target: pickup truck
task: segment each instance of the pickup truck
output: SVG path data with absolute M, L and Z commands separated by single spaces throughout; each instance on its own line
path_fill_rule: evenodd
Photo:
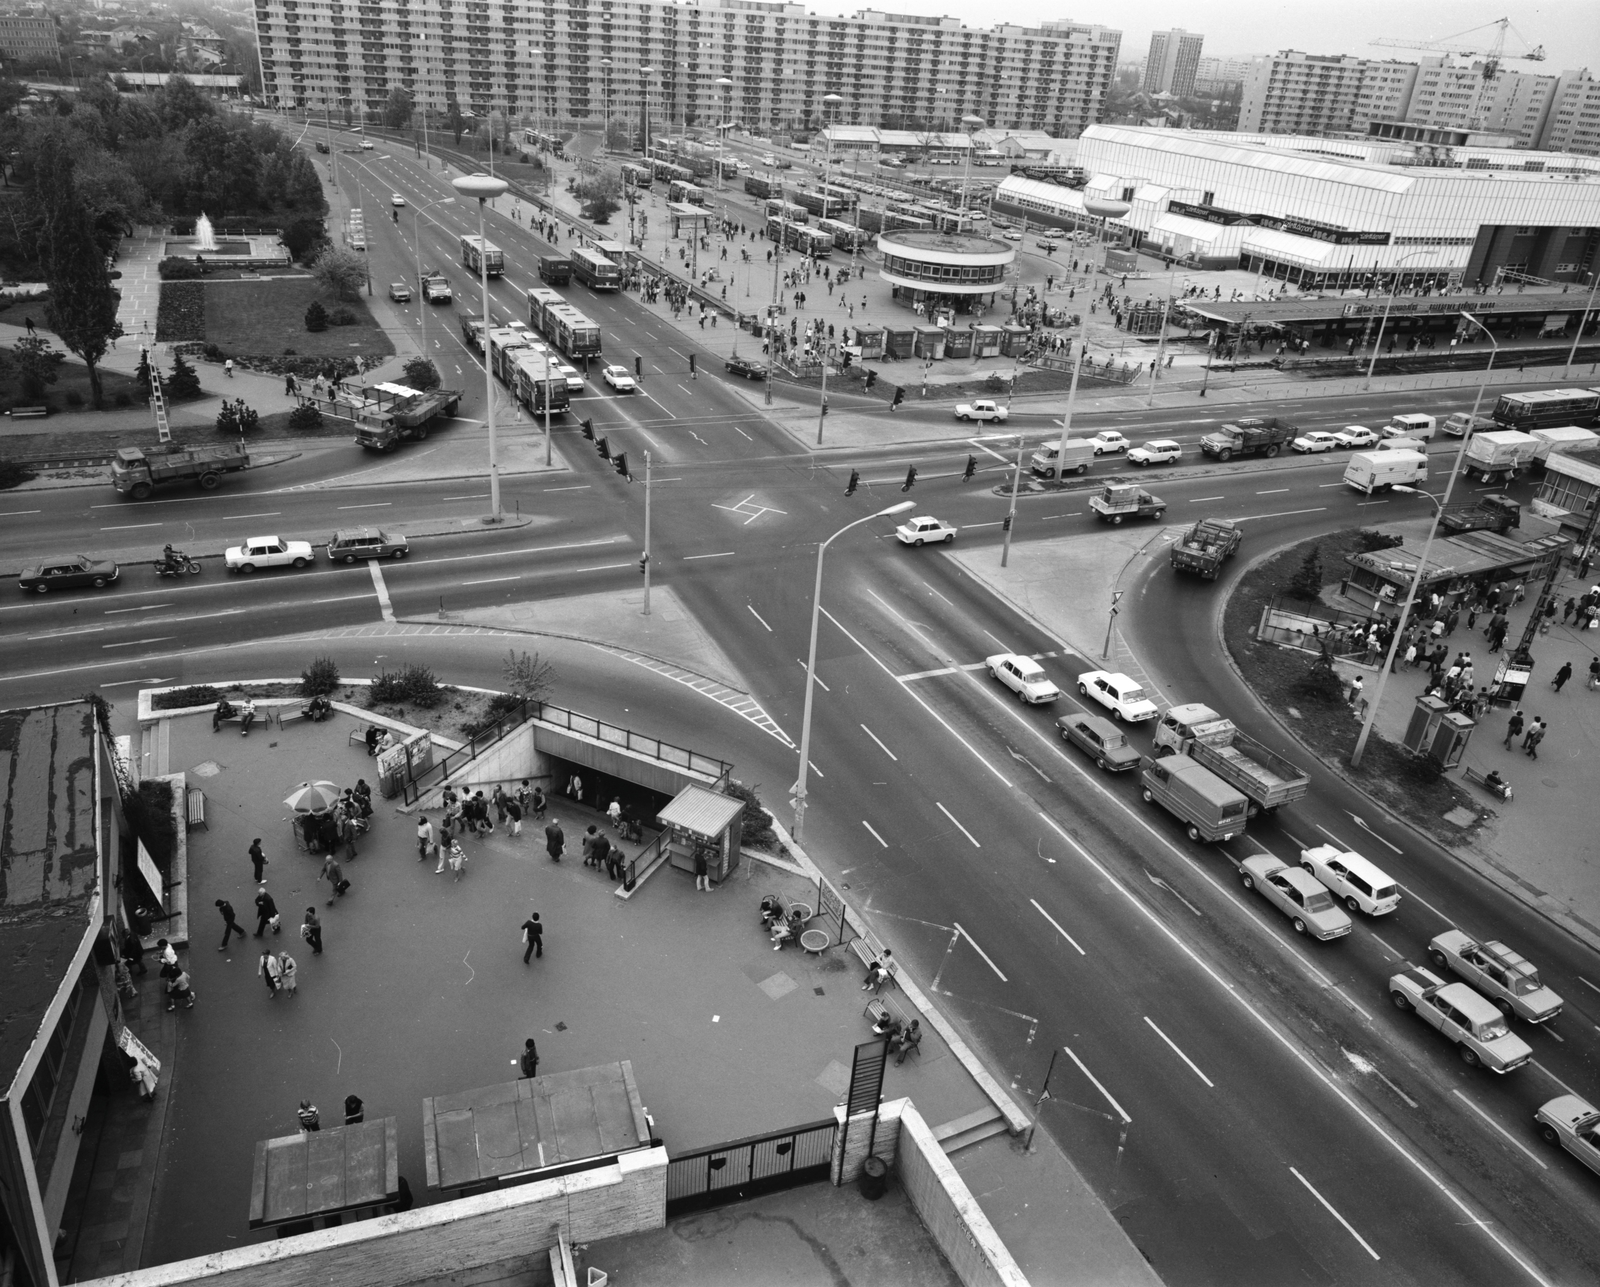
M 970 404 L 958 404 L 954 413 L 957 420 L 967 422 L 1004 423 L 1008 418 L 1008 409 L 991 400 L 977 400 Z
M 1244 794 L 1250 801 L 1249 816 L 1276 809 L 1304 797 L 1309 791 L 1309 776 L 1296 766 L 1239 730 L 1231 721 L 1199 702 L 1171 706 L 1158 724 L 1154 738 L 1157 756 L 1176 753 L 1189 756 Z
M 1507 1020 L 1494 1005 L 1464 982 L 1448 982 L 1423 967 L 1414 967 L 1389 978 L 1390 999 L 1400 1010 L 1415 1011 L 1429 1024 L 1458 1044 L 1462 1059 L 1472 1067 L 1482 1066 L 1498 1074 L 1508 1073 L 1530 1061 L 1533 1051 L 1522 1039 L 1511 1032 Z
M 1216 579 L 1225 560 L 1236 552 L 1242 542 L 1243 533 L 1232 520 L 1207 519 L 1201 520 L 1172 546 L 1171 561 L 1175 570 L 1193 572 L 1205 579 Z
M 1162 519 L 1167 504 L 1160 498 L 1131 483 L 1113 479 L 1107 483 L 1100 493 L 1090 498 L 1089 505 L 1102 521 L 1119 526 L 1127 517 Z
M 1218 432 L 1204 436 L 1200 443 L 1203 454 L 1226 461 L 1237 455 L 1241 456 L 1261 454 L 1270 457 L 1278 456 L 1284 445 L 1296 438 L 1298 430 L 1291 422 L 1278 418 L 1246 418 L 1234 423 L 1224 424 Z
M 1465 502 L 1442 507 L 1439 525 L 1450 532 L 1458 533 L 1479 530 L 1489 530 L 1501 533 L 1520 525 L 1520 503 L 1508 496 L 1493 494 L 1484 496 L 1475 502 Z

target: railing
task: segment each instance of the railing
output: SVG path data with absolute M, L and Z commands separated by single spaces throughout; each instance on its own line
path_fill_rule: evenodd
M 663 830 L 657 834 L 654 840 L 625 864 L 623 889 L 631 892 L 637 885 L 638 872 L 642 868 L 647 869 L 658 858 L 667 839 L 669 833 Z
M 751 1137 L 668 1160 L 666 1214 L 670 1217 L 824 1179 L 829 1175 L 837 1123 L 831 1118 L 766 1135 Z
M 817 883 L 816 914 L 814 920 L 819 923 L 815 928 L 824 928 L 831 933 L 832 943 L 839 944 L 847 942 L 850 937 L 847 922 L 847 908 L 841 897 L 826 879 L 819 876 Z
M 404 783 L 403 794 L 406 805 L 415 804 L 426 790 L 446 780 L 450 774 L 471 761 L 537 712 L 541 704 L 535 701 L 526 701 L 461 747 L 447 753 Z

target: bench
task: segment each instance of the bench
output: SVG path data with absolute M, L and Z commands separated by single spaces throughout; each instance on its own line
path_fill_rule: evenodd
M 1464 780 L 1478 786 L 1508 803 L 1513 799 L 1514 792 L 1510 783 L 1491 784 L 1483 773 L 1469 766 L 1463 766 L 1463 773 Z
M 196 824 L 209 830 L 205 815 L 205 808 L 206 798 L 202 789 L 195 787 L 189 787 L 186 792 L 185 804 L 186 808 L 186 829 L 192 829 Z
M 870 968 L 874 961 L 882 960 L 884 953 L 888 950 L 871 930 L 867 930 L 865 934 L 852 939 L 849 945 L 864 967 Z M 897 982 L 896 977 L 898 964 L 891 955 L 886 963 L 887 975 L 882 986 Z
M 802 923 L 807 923 L 814 917 L 814 911 L 810 905 L 796 900 L 792 900 L 779 892 L 776 897 L 785 919 L 791 919 L 797 915 Z
M 272 708 L 271 719 L 276 723 L 280 730 L 287 724 L 310 718 L 305 708 L 289 709 L 279 707 Z
M 13 407 L 10 413 L 14 419 L 31 418 L 46 418 L 50 412 L 48 406 L 39 405 L 37 406 Z
M 367 734 L 370 726 L 364 726 L 351 730 L 347 738 L 347 745 L 357 744 L 366 745 Z
M 875 1024 L 882 1022 L 885 1018 L 892 1019 L 903 1029 L 909 1027 L 910 1019 L 903 1009 L 891 999 L 880 997 L 875 997 L 866 1004 L 863 1012 L 865 1017 Z

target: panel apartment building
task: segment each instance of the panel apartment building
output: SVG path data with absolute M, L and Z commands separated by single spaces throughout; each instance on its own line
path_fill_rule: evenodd
M 395 88 L 405 88 L 418 106 L 441 112 L 453 101 L 466 113 L 505 112 L 514 119 L 554 129 L 611 119 L 637 122 L 646 109 L 658 130 L 730 119 L 754 129 L 782 131 L 821 125 L 825 94 L 843 96 L 836 119 L 846 124 L 959 128 L 962 115 L 980 115 L 992 127 L 1074 137 L 1101 118 L 1117 64 L 1121 32 L 1062 19 L 1030 28 L 1004 24 L 983 31 L 964 28 L 957 20 L 862 11 L 849 18 L 811 15 L 799 4 L 725 0 L 695 6 L 663 0 L 551 0 L 527 5 L 498 0 L 258 0 L 255 16 L 267 104 L 288 110 L 378 111 Z
M 1149 94 L 1169 93 L 1181 99 L 1193 96 L 1204 36 L 1180 29 L 1153 32 L 1142 81 L 1142 89 Z

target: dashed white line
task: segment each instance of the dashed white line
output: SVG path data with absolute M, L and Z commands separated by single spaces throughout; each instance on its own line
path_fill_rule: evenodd
M 1131 1125 L 1132 1119 L 1104 1086 L 1084 1064 L 1070 1047 L 1063 1045 L 1062 1048 L 1107 1101 L 1118 1115 L 1124 1125 Z
M 469 580 L 457 583 L 462 586 L 471 586 L 476 585 L 521 580 L 520 574 L 501 577 Z
M 859 725 L 875 743 L 893 760 L 898 762 L 898 757 L 863 723 Z
M 1579 981 L 1592 990 L 1600 994 L 1600 987 L 1581 976 L 1576 976 Z
M 1276 489 L 1257 490 L 1256 495 L 1280 494 L 1285 493 L 1291 490 L 1290 488 L 1280 488 Z
M 752 606 L 747 604 L 747 608 L 757 620 L 769 633 L 773 632 L 771 627 Z
M 173 636 L 166 636 L 102 645 L 104 649 L 128 647 L 165 641 L 177 637 Z
M 962 833 L 977 848 L 983 847 L 962 824 L 940 803 L 936 801 L 936 806 Z
M 172 606 L 172 602 L 168 602 L 135 607 L 106 610 L 106 615 L 115 615 L 133 612 L 147 611 Z
M 1371 1246 L 1350 1224 L 1310 1183 L 1297 1169 L 1291 1166 L 1290 1171 L 1295 1177 L 1368 1253 L 1375 1261 L 1382 1259 Z
M 1197 498 L 1192 498 L 1188 503 L 1201 503 L 1225 499 L 1225 496 L 1220 495 Z
M 228 515 L 222 516 L 222 521 L 238 521 L 259 518 L 281 516 L 282 511 L 274 511 L 270 512 L 266 512 L 238 515 Z
M 1082 955 L 1087 955 L 1084 950 L 1036 900 L 1029 898 L 1032 904 L 1051 924 L 1064 939 Z
M 729 557 L 734 555 L 734 551 L 723 552 L 690 556 L 684 556 L 684 561 L 691 561 L 714 558 Z
M 165 524 L 158 522 L 138 524 L 102 527 L 100 531 L 109 531 L 134 530 L 158 527 Z
M 39 641 L 62 638 L 88 633 L 103 632 L 108 627 L 100 626 L 93 626 L 70 629 L 52 632 L 37 636 L 25 636 L 26 641 Z
M 1511 1144 L 1544 1170 L 1549 1170 L 1548 1165 L 1535 1153 L 1514 1137 L 1477 1105 L 1472 1102 L 1460 1089 L 1456 1088 L 1452 1092 L 1485 1122 Z
M 870 824 L 862 819 L 862 824 L 884 849 L 888 848 L 887 842 L 882 838 Z
M 1210 1088 L 1214 1089 L 1214 1084 L 1198 1067 L 1154 1022 L 1149 1016 L 1144 1016 L 1144 1021 L 1195 1074 Z
M 817 684 L 822 687 L 824 691 L 831 692 L 831 689 L 817 676 L 813 675 L 812 677 Z M 807 665 L 803 660 L 796 658 L 797 663 L 803 669 L 807 669 Z
M 382 507 L 388 507 L 392 506 L 393 502 L 377 502 L 337 507 L 340 511 Z
M 953 922 L 953 928 L 959 935 L 967 941 L 1003 983 L 1009 982 L 1006 976 L 976 942 L 968 932 L 957 922 Z
M 586 490 L 591 489 L 592 485 L 570 485 L 568 486 L 547 488 L 541 489 L 547 492 L 561 492 L 575 490 Z M 471 498 L 479 498 L 488 494 L 482 494 L 478 497 L 468 497 Z
M 451 501 L 469 499 L 481 499 L 489 497 L 487 492 L 482 494 L 476 494 L 449 496 L 441 498 L 442 501 Z M 567 490 L 565 489 L 545 489 L 548 490 Z
M 1325 511 L 1328 507 L 1315 507 L 1306 509 L 1257 515 L 1242 516 L 1233 521 L 1249 521 L 1262 520 L 1280 517 L 1295 516 L 1305 514 Z

